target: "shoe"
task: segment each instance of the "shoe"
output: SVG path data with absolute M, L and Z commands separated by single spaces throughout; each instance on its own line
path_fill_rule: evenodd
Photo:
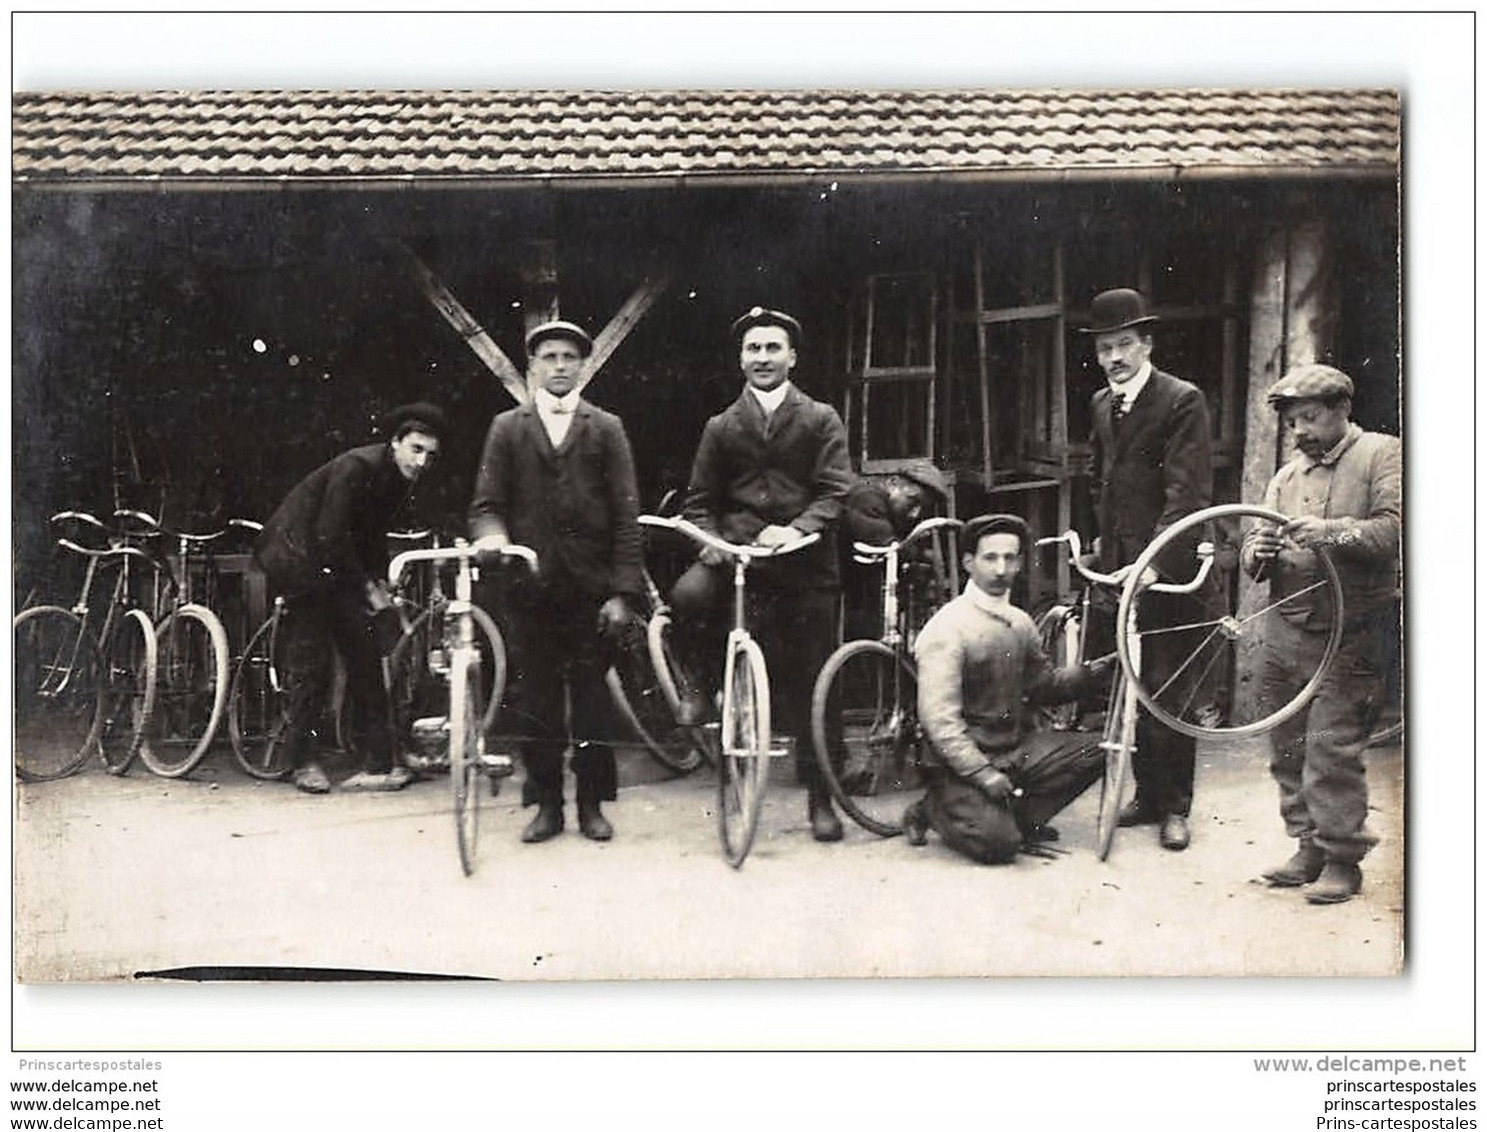
M 835 842 L 843 839 L 844 833 L 842 825 L 829 800 L 823 797 L 813 797 L 808 801 L 810 823 L 813 838 L 819 842 Z
M 1117 822 L 1118 827 L 1123 828 L 1152 824 L 1157 824 L 1162 821 L 1162 816 L 1158 813 L 1147 808 L 1140 799 L 1133 799 L 1120 809 Z
M 397 766 L 387 772 L 381 773 L 362 771 L 353 775 L 341 783 L 341 790 L 355 792 L 391 792 L 403 789 L 414 778 L 412 773 L 407 767 Z
M 1034 826 L 1025 833 L 1024 840 L 1031 843 L 1047 843 L 1060 841 L 1061 833 L 1055 826 L 1043 824 Z
M 521 833 L 522 843 L 539 843 L 557 836 L 564 828 L 564 815 L 561 803 L 540 803 L 537 814 Z
M 928 817 L 924 799 L 921 798 L 908 806 L 905 811 L 902 820 L 903 831 L 909 844 L 916 847 L 921 847 L 927 845 Z
M 602 813 L 598 803 L 579 805 L 578 816 L 579 828 L 584 837 L 596 841 L 608 841 L 613 837 L 614 831 L 612 826 Z
M 1186 816 L 1171 813 L 1162 822 L 1159 837 L 1159 843 L 1165 849 L 1173 851 L 1181 851 L 1186 849 L 1190 842 L 1190 833 Z
M 1324 867 L 1318 879 L 1305 895 L 1309 903 L 1321 905 L 1346 902 L 1360 891 L 1362 875 L 1359 865 L 1329 860 Z
M 322 767 L 317 764 L 310 764 L 295 771 L 293 777 L 293 783 L 301 791 L 313 794 L 325 794 L 329 792 L 331 787 L 328 777 Z
M 699 727 L 710 718 L 711 708 L 707 697 L 695 690 L 682 691 L 677 711 L 677 722 L 680 727 Z
M 1263 873 L 1262 877 L 1271 887 L 1298 887 L 1310 884 L 1318 879 L 1325 864 L 1325 853 L 1309 841 L 1301 841 L 1295 853 L 1286 862 Z

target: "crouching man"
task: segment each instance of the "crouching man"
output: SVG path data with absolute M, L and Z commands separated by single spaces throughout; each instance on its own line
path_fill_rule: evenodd
M 1031 616 L 1011 604 L 1010 594 L 1028 544 L 1028 526 L 1016 515 L 983 515 L 968 522 L 961 532 L 962 563 L 969 579 L 963 593 L 932 616 L 916 640 L 920 722 L 931 746 L 925 753 L 927 793 L 905 811 L 904 824 L 910 844 L 925 845 L 927 829 L 933 828 L 952 849 L 982 864 L 1009 863 L 1021 849 L 1058 838 L 1048 821 L 1102 775 L 1103 753 L 1088 735 L 1028 730 L 1026 705 L 1072 699 L 1108 669 L 1113 657 L 1056 670 L 1048 660 Z

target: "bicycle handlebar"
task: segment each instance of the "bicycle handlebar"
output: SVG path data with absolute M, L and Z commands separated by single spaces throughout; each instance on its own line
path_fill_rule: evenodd
M 950 527 L 961 528 L 964 521 L 948 517 L 932 517 L 921 521 L 903 538 L 895 542 L 879 545 L 857 541 L 853 543 L 853 551 L 868 558 L 885 557 L 895 550 L 900 550 L 935 530 Z
M 1077 531 L 1071 529 L 1060 535 L 1037 540 L 1035 546 L 1063 544 L 1068 546 L 1072 563 L 1079 574 L 1092 583 L 1118 589 L 1125 584 L 1133 563 L 1122 567 L 1113 573 L 1100 573 L 1089 568 L 1083 557 L 1081 540 Z M 1156 593 L 1189 594 L 1201 588 L 1213 566 L 1215 551 L 1214 543 L 1205 540 L 1198 545 L 1196 552 L 1200 564 L 1193 578 L 1185 583 L 1155 582 L 1144 588 Z
M 777 556 L 807 547 L 819 541 L 820 535 L 816 532 L 809 533 L 789 544 L 770 547 L 763 547 L 729 542 L 681 517 L 666 517 L 651 515 L 639 515 L 639 522 L 643 525 L 671 529 L 687 536 L 694 541 L 719 551 L 729 556 L 747 561 Z
M 396 588 L 406 567 L 414 562 L 442 562 L 471 560 L 485 554 L 493 554 L 518 559 L 524 562 L 532 573 L 536 574 L 538 566 L 536 553 L 528 547 L 515 544 L 495 545 L 484 539 L 472 543 L 462 542 L 452 547 L 425 548 L 401 552 L 394 557 L 389 566 L 389 586 Z
M 107 530 L 106 524 L 92 514 L 70 510 L 64 510 L 49 517 L 49 522 L 54 524 L 69 521 L 79 521 L 102 530 Z
M 103 549 L 88 548 L 65 538 L 59 538 L 56 544 L 63 548 L 86 557 L 101 559 L 116 557 L 138 557 L 154 565 L 156 559 L 147 552 L 137 547 L 122 546 Z

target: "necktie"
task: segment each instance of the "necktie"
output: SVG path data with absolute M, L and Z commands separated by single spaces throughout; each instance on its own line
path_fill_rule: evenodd
M 1113 392 L 1112 397 L 1112 420 L 1118 425 L 1128 412 L 1125 402 L 1125 395 L 1121 392 Z

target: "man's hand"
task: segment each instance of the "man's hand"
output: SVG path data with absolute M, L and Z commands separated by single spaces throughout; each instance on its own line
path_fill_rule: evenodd
M 1249 535 L 1246 546 L 1249 553 L 1257 563 L 1268 563 L 1278 558 L 1284 547 L 1284 540 L 1278 527 L 1264 527 L 1256 530 Z
M 600 607 L 598 619 L 598 631 L 606 640 L 619 641 L 631 620 L 631 614 L 628 604 L 623 596 L 613 595 Z
M 377 613 L 392 606 L 392 600 L 384 586 L 377 580 L 369 578 L 364 584 L 364 596 L 367 606 L 373 613 Z
M 1289 520 L 1280 529 L 1280 535 L 1301 548 L 1312 549 L 1327 545 L 1330 541 L 1327 520 L 1314 516 L 1303 516 Z
M 729 557 L 722 551 L 714 547 L 703 545 L 698 552 L 698 559 L 706 566 L 713 567 L 725 564 Z
M 988 766 L 978 771 L 969 780 L 993 802 L 1003 802 L 1013 793 L 1013 784 L 1008 776 Z
M 500 551 L 511 545 L 511 539 L 503 532 L 496 532 L 482 536 L 472 544 L 477 553 L 476 561 L 479 566 L 486 567 L 493 566 L 500 562 L 502 558 Z
M 762 547 L 781 547 L 788 546 L 805 537 L 805 533 L 794 526 L 784 525 L 770 525 L 763 528 L 755 538 L 755 545 Z
M 1098 683 L 1104 681 L 1118 662 L 1118 655 L 1113 652 L 1100 657 L 1085 661 L 1083 665 L 1088 678 L 1092 681 Z

